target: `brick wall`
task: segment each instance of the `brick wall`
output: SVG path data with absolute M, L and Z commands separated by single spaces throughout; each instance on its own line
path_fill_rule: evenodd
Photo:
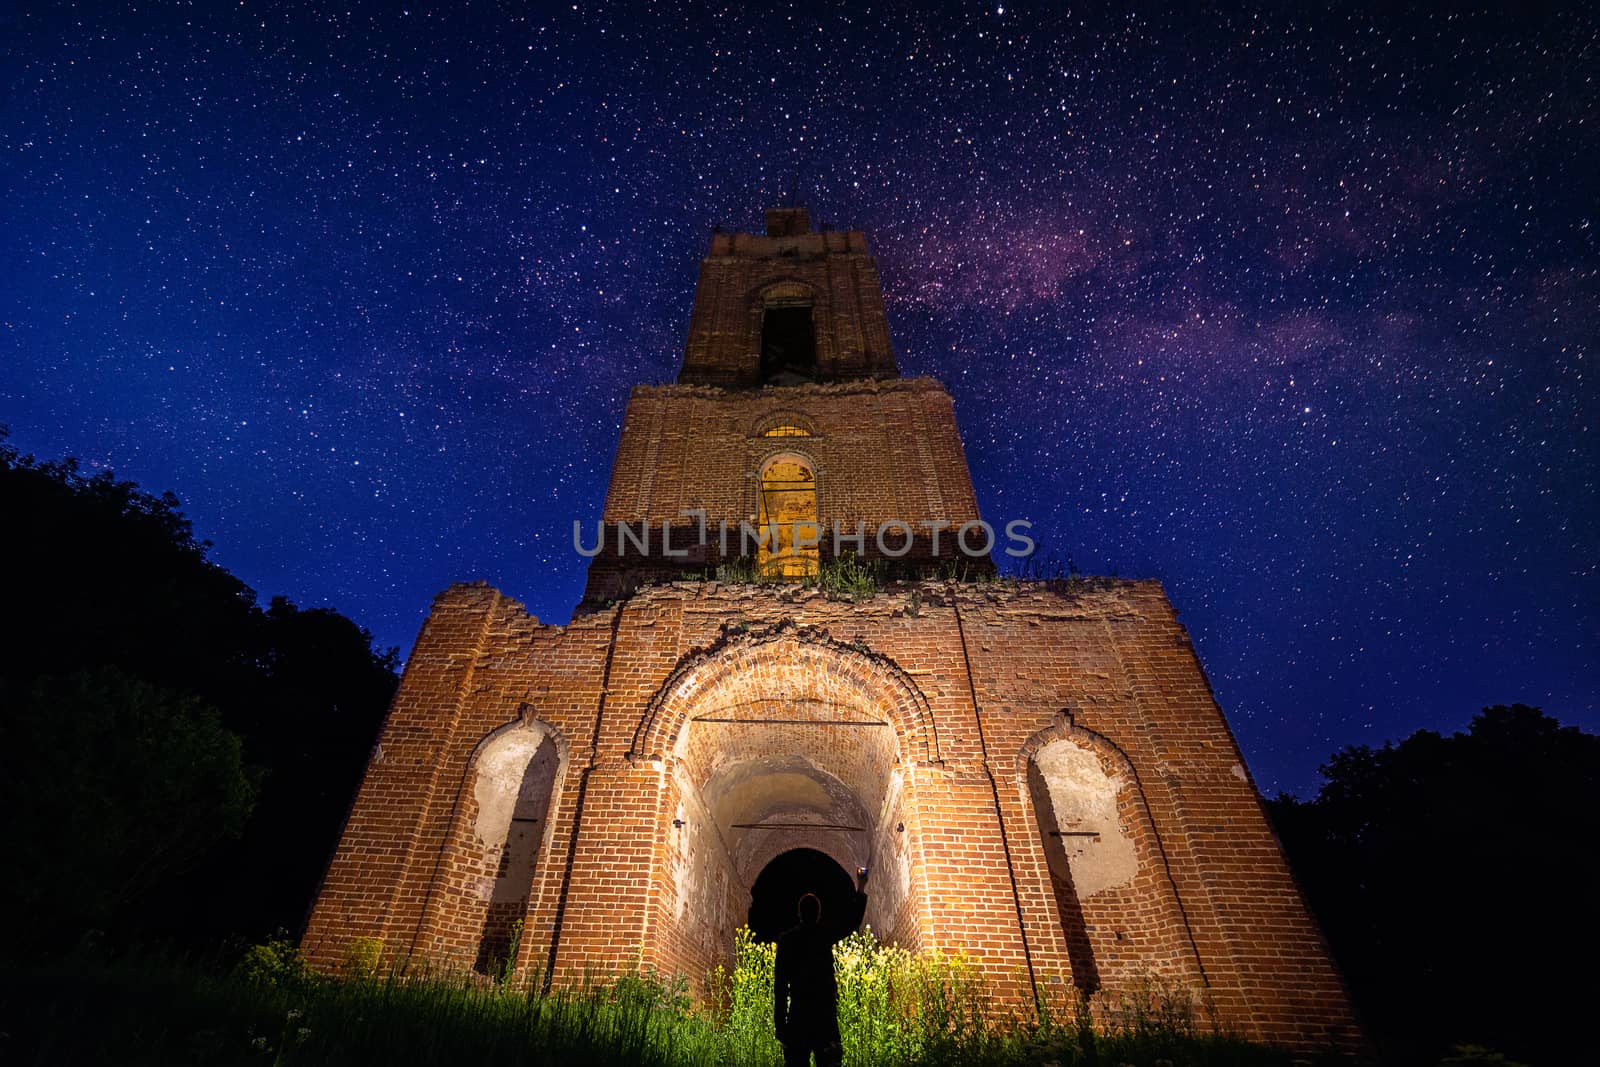
M 811 305 L 816 339 L 818 381 L 897 376 L 890 343 L 877 268 L 860 231 L 809 232 L 809 221 L 801 218 L 780 234 L 717 233 L 701 266 L 680 382 L 735 387 L 759 386 L 762 316 L 774 289 L 798 298 Z
M 693 386 L 638 387 L 630 398 L 604 507 L 605 549 L 591 564 L 586 596 L 592 600 L 616 599 L 646 582 L 703 570 L 723 558 L 719 522 L 729 522 L 728 558 L 741 556 L 739 523 L 758 524 L 761 467 L 771 457 L 787 453 L 805 458 L 815 472 L 823 559 L 832 558 L 834 526 L 850 534 L 864 524 L 865 544 L 841 543 L 840 548 L 864 558 L 880 558 L 875 535 L 881 524 L 895 520 L 910 524 L 915 537 L 904 561 L 935 559 L 932 533 L 922 522 L 946 522 L 952 528 L 940 534 L 937 558 L 960 559 L 954 529 L 980 517 L 949 394 L 932 379 L 893 379 L 732 392 Z M 648 558 L 631 543 L 620 548 L 615 523 L 630 523 L 635 531 L 646 521 L 652 528 Z M 812 431 L 808 437 L 763 437 L 762 430 L 776 422 L 797 422 Z M 674 548 L 687 554 L 680 559 L 667 558 L 659 548 L 662 523 L 674 525 Z M 696 509 L 706 512 L 708 544 L 700 545 L 698 524 L 680 513 Z M 597 536 L 593 520 L 583 522 L 582 545 L 592 549 Z M 891 553 L 900 553 L 904 535 L 894 530 L 884 536 Z M 983 537 L 974 529 L 968 543 L 978 548 Z
M 696 979 L 731 952 L 731 928 L 744 921 L 750 885 L 765 863 L 787 847 L 817 847 L 846 866 L 873 866 L 868 921 L 881 936 L 911 946 L 965 951 L 981 964 L 1001 995 L 1027 1003 L 1031 983 L 1057 989 L 1090 976 L 1103 1000 L 1148 970 L 1214 1003 L 1220 1021 L 1247 1036 L 1302 1046 L 1359 1041 L 1342 987 L 1262 813 L 1257 794 L 1181 627 L 1157 584 L 921 583 L 893 586 L 857 606 L 798 589 L 684 582 L 652 588 L 564 627 L 540 626 L 486 586 L 457 586 L 441 596 L 417 645 L 304 939 L 319 966 L 337 967 L 355 937 L 382 937 L 393 961 L 408 952 L 469 967 L 481 958 L 486 925 L 481 892 L 488 856 L 464 835 L 476 818 L 473 757 L 495 733 L 531 721 L 558 739 L 564 756 L 526 898 L 520 970 L 565 978 L 646 963 Z M 1109 869 L 1079 869 L 1049 830 L 1088 828 L 1120 853 Z M 1070 782 L 1087 783 L 1089 801 L 1072 801 Z

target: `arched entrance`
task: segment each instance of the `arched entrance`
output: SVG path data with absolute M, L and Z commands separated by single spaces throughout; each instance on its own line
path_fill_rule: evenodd
M 751 917 L 752 889 L 774 861 L 799 849 L 822 855 L 840 872 L 871 868 L 866 922 L 881 939 L 918 948 L 927 925 L 916 857 L 915 770 L 937 750 L 926 705 L 911 682 L 888 660 L 788 624 L 760 634 L 731 634 L 718 648 L 687 660 L 659 692 L 636 737 L 633 759 L 658 761 L 666 780 L 665 853 L 658 876 L 660 933 L 675 964 L 691 974 L 727 960 L 737 928 Z
M 752 885 L 748 924 L 754 937 L 761 941 L 775 941 L 780 934 L 796 925 L 798 918 L 798 902 L 803 895 L 813 894 L 821 900 L 823 921 L 848 912 L 855 889 L 853 878 L 831 857 L 814 849 L 800 848 L 779 855 L 765 866 Z

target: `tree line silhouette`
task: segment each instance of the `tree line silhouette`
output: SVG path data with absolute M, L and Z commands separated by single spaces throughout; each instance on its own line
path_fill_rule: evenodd
M 370 633 L 334 610 L 299 608 L 280 596 L 261 606 L 251 588 L 207 557 L 210 544 L 197 540 L 174 495 L 151 495 L 105 471 L 86 475 L 75 461 L 39 462 L 9 446 L 0 430 L 0 555 L 4 563 L 4 633 L 0 637 L 0 745 L 8 767 L 0 779 L 4 855 L 13 858 L 0 886 L 12 915 L 26 915 L 0 951 L 54 951 L 75 943 L 92 930 L 123 938 L 158 936 L 196 944 L 228 935 L 256 938 L 299 926 L 329 856 L 396 682 L 396 652 L 375 650 Z
M 1538 1064 L 1566 1064 L 1579 1046 L 1594 1046 L 1585 1015 L 1592 1006 L 1600 928 L 1594 913 L 1600 875 L 1600 737 L 1562 724 L 1535 707 L 1519 704 L 1484 708 L 1465 730 L 1448 736 L 1420 729 L 1396 745 L 1344 747 L 1323 766 L 1320 792 L 1308 801 L 1282 795 L 1266 804 L 1290 863 L 1346 977 L 1368 1030 L 1394 1062 L 1430 1062 L 1446 1043 L 1478 1044 Z

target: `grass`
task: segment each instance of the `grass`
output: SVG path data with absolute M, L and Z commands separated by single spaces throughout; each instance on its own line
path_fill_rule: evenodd
M 685 982 L 649 972 L 619 975 L 541 994 L 538 982 L 524 985 L 453 974 L 402 976 L 356 971 L 338 978 L 314 975 L 286 941 L 256 947 L 232 968 L 198 965 L 156 956 L 64 961 L 54 967 L 7 972 L 0 987 L 0 1059 L 15 1064 L 219 1064 L 286 1065 L 471 1063 L 475 1065 L 605 1064 L 695 1065 L 780 1063 L 771 1017 L 773 947 L 740 933 L 734 970 L 713 972 L 704 1002 L 692 1006 Z M 1008 1064 L 1169 1067 L 1235 1064 L 1286 1067 L 1296 1061 L 1285 1053 L 1229 1039 L 1196 1026 L 1191 1012 L 1172 1010 L 1173 1000 L 1139 1006 L 1091 1026 L 1080 1006 L 1065 1004 L 1024 1020 L 994 1007 L 982 976 L 963 958 L 880 947 L 862 933 L 836 949 L 845 1065 Z
M 886 581 L 886 566 L 883 560 L 871 561 L 858 560 L 853 552 L 847 552 L 836 558 L 820 562 L 817 584 L 830 598 L 858 603 L 872 599 L 881 584 Z
M 762 570 L 754 558 L 747 556 L 732 558 L 706 570 L 705 578 L 732 584 L 792 585 L 801 588 L 818 587 L 831 599 L 861 602 L 871 599 L 887 580 L 887 569 L 884 561 L 866 561 L 858 559 L 853 552 L 847 552 L 836 558 L 819 560 L 816 574 L 800 578 L 790 578 L 778 573 Z

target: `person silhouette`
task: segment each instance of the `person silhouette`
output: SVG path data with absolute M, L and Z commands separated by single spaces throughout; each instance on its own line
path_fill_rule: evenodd
M 809 892 L 803 895 L 796 906 L 800 923 L 780 936 L 777 942 L 774 977 L 774 1017 L 776 1034 L 784 1049 L 785 1067 L 809 1067 L 814 1053 L 817 1067 L 838 1067 L 843 1058 L 837 1014 L 837 988 L 832 947 L 858 928 L 865 912 L 867 868 L 858 868 L 855 895 L 842 914 L 823 923 L 821 899 Z

